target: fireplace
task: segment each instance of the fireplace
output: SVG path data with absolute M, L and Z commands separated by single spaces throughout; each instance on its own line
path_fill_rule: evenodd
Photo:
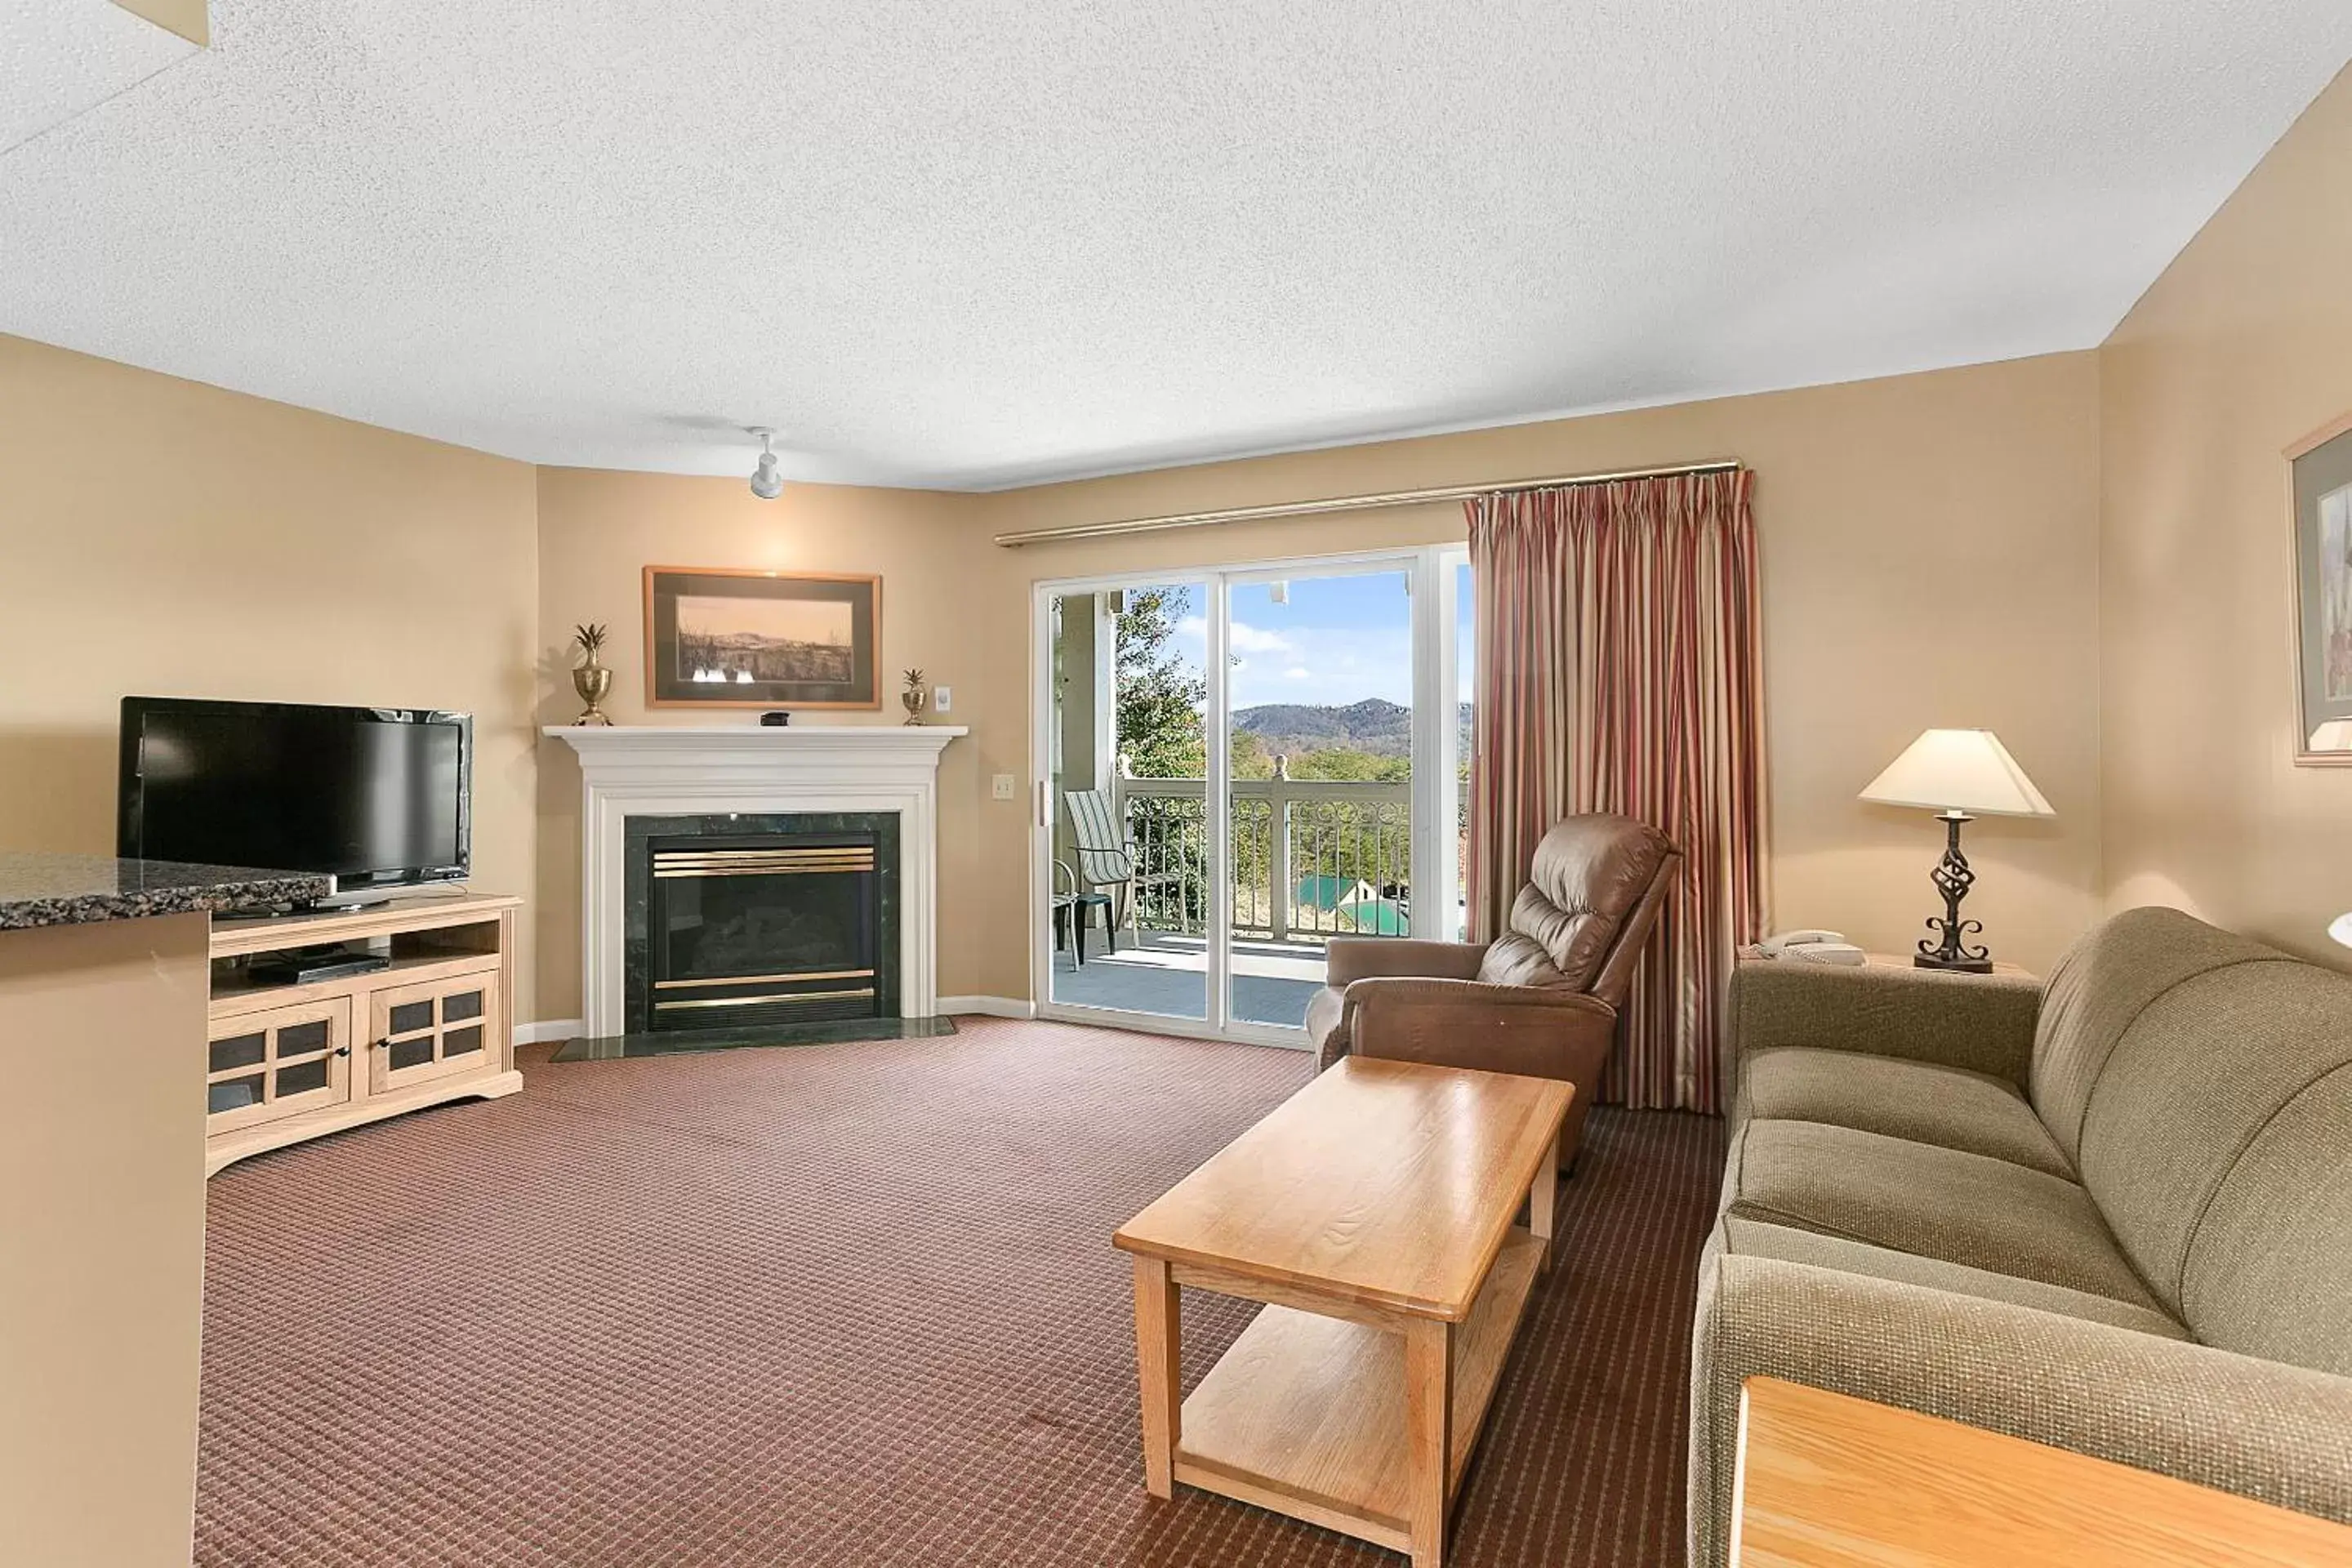
M 634 1034 L 763 1028 L 818 1021 L 898 1016 L 899 1010 L 897 814 L 777 813 L 629 817 L 625 828 L 625 1029 Z
M 948 725 L 854 724 L 769 726 L 740 722 L 646 726 L 551 727 L 545 731 L 577 753 L 581 772 L 582 1038 L 682 1041 L 694 1032 L 643 1033 L 651 1010 L 646 915 L 651 880 L 646 837 L 869 831 L 877 834 L 878 1011 L 903 1019 L 928 1019 L 941 1011 L 937 966 L 937 774 L 941 753 L 966 731 Z M 812 1025 L 818 1031 L 862 1026 L 852 1020 Z

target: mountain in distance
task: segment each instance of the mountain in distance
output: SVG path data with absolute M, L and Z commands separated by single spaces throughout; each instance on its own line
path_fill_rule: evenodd
M 1344 705 L 1274 703 L 1235 710 L 1234 728 L 1259 736 L 1269 753 L 1296 756 L 1318 750 L 1346 749 L 1383 756 L 1406 756 L 1411 751 L 1411 710 L 1403 705 L 1375 698 Z M 1473 704 L 1459 704 L 1459 722 L 1463 747 L 1466 752 L 1472 726 Z

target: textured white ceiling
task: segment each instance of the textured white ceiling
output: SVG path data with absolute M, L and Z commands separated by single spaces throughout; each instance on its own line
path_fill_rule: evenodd
M 976 488 L 1421 430 L 1808 384 L 2095 344 L 2352 52 L 2347 0 L 214 0 L 212 49 L 0 157 L 0 330 L 537 462 L 730 473 L 751 467 L 740 425 L 774 424 L 793 477 Z
M 107 0 L 0 0 L 0 153 L 131 88 L 195 51 L 200 47 Z

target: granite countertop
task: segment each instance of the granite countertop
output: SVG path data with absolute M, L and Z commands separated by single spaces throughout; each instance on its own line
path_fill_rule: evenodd
M 63 854 L 0 851 L 0 931 L 108 921 L 321 898 L 328 892 L 327 878 L 305 873 Z

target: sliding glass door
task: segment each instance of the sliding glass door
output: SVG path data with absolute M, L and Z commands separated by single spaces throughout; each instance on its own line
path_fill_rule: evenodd
M 1331 938 L 1455 937 L 1459 930 L 1458 552 L 1431 550 L 1224 569 L 1187 577 L 1042 584 L 1036 603 L 1040 788 L 1036 825 L 1037 991 L 1048 1015 L 1299 1045 L 1307 1005 L 1321 980 Z
M 1049 636 L 1047 837 L 1048 927 L 1045 999 L 1060 1007 L 1210 1023 L 1208 754 L 1203 717 L 1209 695 L 1207 638 L 1213 580 L 1174 580 L 1076 587 L 1047 595 L 1044 607 Z
M 1413 898 L 1412 788 L 1415 719 L 1410 564 L 1388 563 L 1357 570 L 1235 578 L 1227 598 L 1228 773 L 1225 789 L 1233 873 L 1227 1016 L 1238 1023 L 1298 1028 L 1323 974 L 1326 944 L 1333 936 L 1392 937 L 1409 935 Z

